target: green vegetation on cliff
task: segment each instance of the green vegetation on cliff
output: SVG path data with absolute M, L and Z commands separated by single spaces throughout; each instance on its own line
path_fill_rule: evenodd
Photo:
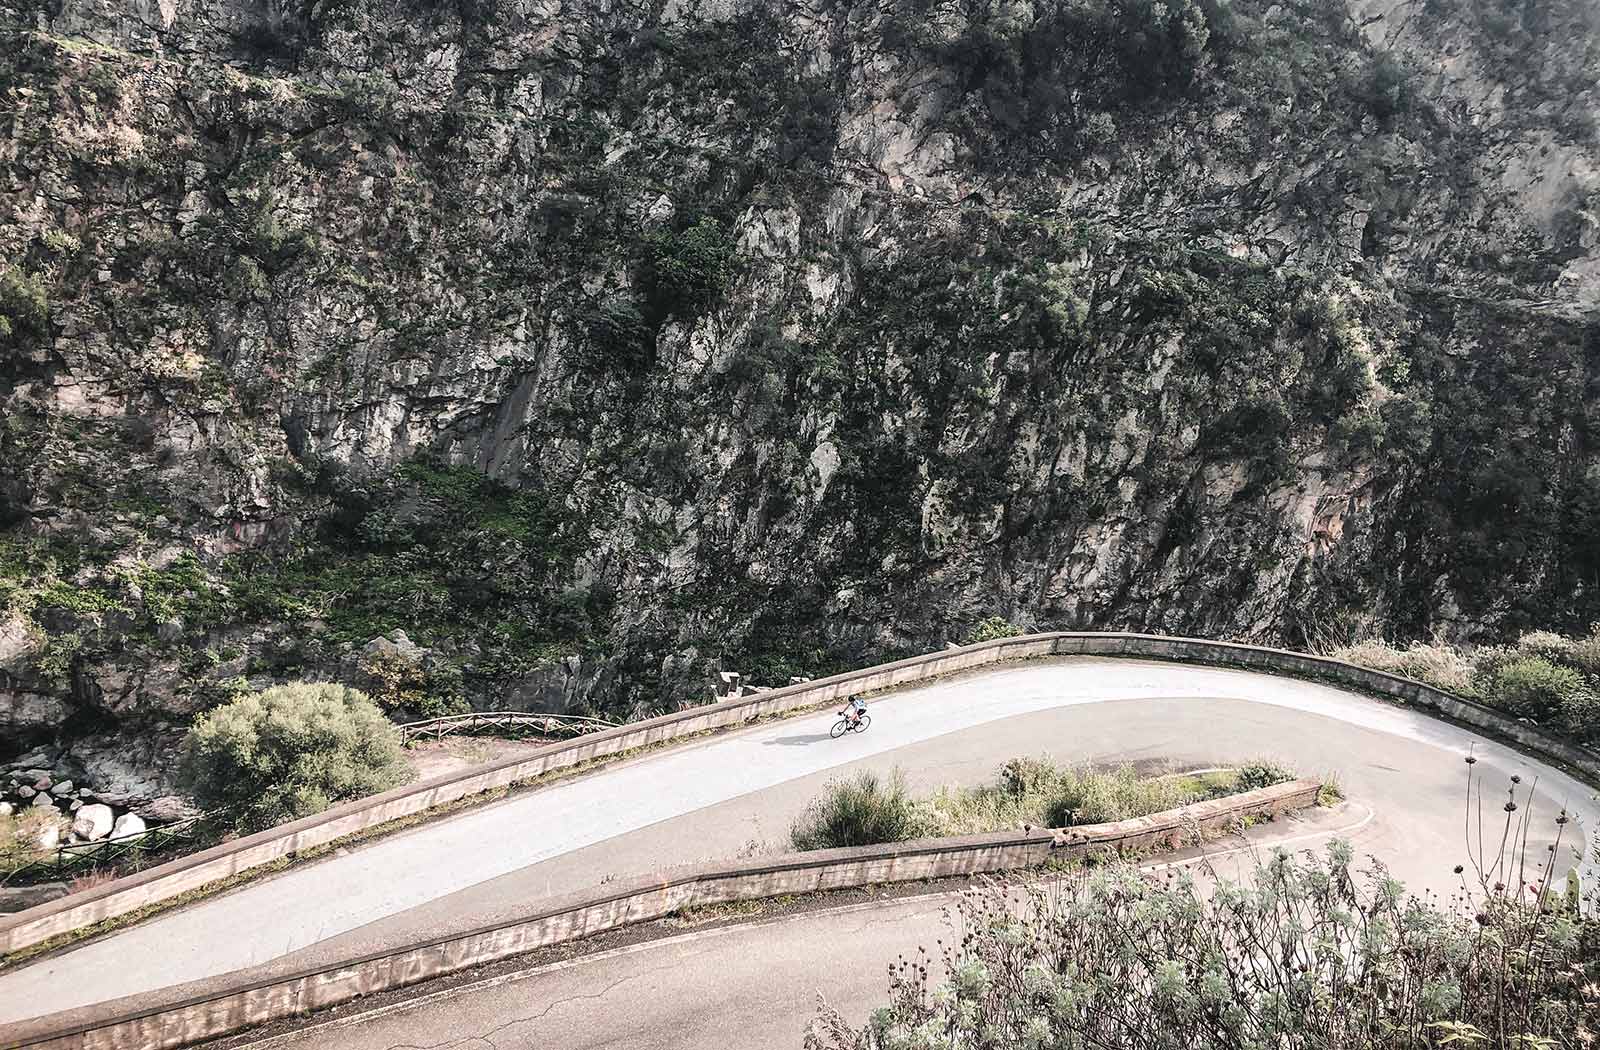
M 120 721 L 178 722 L 247 688 L 314 674 L 361 682 L 364 645 L 398 628 L 426 648 L 425 682 L 396 678 L 395 707 L 476 700 L 642 713 L 704 698 L 710 671 L 737 668 L 768 684 L 964 640 L 996 618 L 1019 628 L 1135 628 L 1302 644 L 1336 631 L 1496 642 L 1534 628 L 1579 632 L 1600 614 L 1600 451 L 1593 434 L 1596 375 L 1596 26 L 1579 0 L 1557 0 L 1519 13 L 1441 0 L 1401 14 L 1347 3 L 898 0 L 873 8 L 563 6 L 560 12 L 359 2 L 288 9 L 199 0 L 168 25 L 110 18 L 99 6 L 0 1 L 0 156 L 0 627 L 5 727 L 18 739 Z

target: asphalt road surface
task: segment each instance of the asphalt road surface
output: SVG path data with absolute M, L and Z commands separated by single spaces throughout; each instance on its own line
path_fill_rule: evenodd
M 982 781 L 1007 757 L 1045 753 L 1064 761 L 1139 763 L 1149 768 L 1221 765 L 1263 756 L 1291 764 L 1302 776 L 1336 772 L 1349 796 L 1371 807 L 1375 817 L 1351 836 L 1358 850 L 1381 857 L 1408 884 L 1449 892 L 1451 866 L 1462 858 L 1464 752 L 1473 747 L 1482 760 L 1476 768 L 1496 787 L 1513 773 L 1538 784 L 1534 847 L 1541 848 L 1559 805 L 1571 808 L 1583 832 L 1597 826 L 1590 791 L 1572 779 L 1462 730 L 1399 708 L 1310 683 L 1242 672 L 1145 662 L 1076 658 L 1012 665 L 898 692 L 873 703 L 873 728 L 835 741 L 826 736 L 831 713 L 777 722 L 641 758 L 361 847 L 163 916 L 0 977 L 0 1024 L 187 982 L 201 982 L 235 969 L 267 974 L 420 937 L 442 935 L 512 915 L 540 897 L 593 885 L 608 875 L 627 875 L 748 849 L 781 849 L 790 821 L 829 777 L 847 769 L 901 767 L 915 788 Z M 737 955 L 721 963 L 721 973 L 743 972 Z M 496 1047 L 582 1044 L 496 1041 Z M 721 1001 L 703 990 L 702 1010 Z M 855 972 L 882 973 L 875 963 Z

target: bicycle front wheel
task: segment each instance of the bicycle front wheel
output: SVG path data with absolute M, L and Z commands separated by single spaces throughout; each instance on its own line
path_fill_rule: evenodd
M 833 725 L 830 734 L 832 738 L 836 739 L 842 736 L 845 732 L 849 731 L 850 726 L 846 719 L 841 719 Z

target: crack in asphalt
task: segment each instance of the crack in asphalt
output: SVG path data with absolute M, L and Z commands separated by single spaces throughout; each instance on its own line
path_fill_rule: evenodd
M 620 978 L 597 992 L 571 995 L 554 1000 L 537 1013 L 508 1020 L 480 1034 L 433 1044 L 394 1044 L 386 1050 L 466 1050 L 478 1042 L 492 1050 L 498 1050 L 498 1044 L 491 1038 L 510 1028 L 540 1020 L 559 1006 L 583 1000 L 603 999 L 621 985 L 672 967 L 659 966 Z

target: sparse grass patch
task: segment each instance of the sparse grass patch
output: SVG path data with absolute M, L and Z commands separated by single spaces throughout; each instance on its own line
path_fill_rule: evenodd
M 1000 767 L 993 782 L 970 788 L 944 786 L 923 799 L 911 799 L 897 770 L 886 781 L 871 772 L 831 782 L 794 825 L 790 840 L 796 849 L 809 850 L 981 833 L 1021 827 L 1064 827 L 1129 819 L 1291 780 L 1294 775 L 1281 767 L 1261 761 L 1238 769 L 1141 777 L 1130 767 L 1101 771 L 1061 766 L 1044 757 L 1012 759 Z
M 1416 642 L 1405 648 L 1400 648 L 1380 639 L 1371 639 L 1332 651 L 1331 658 L 1364 667 L 1413 679 L 1460 696 L 1474 698 L 1478 696 L 1474 680 L 1476 671 L 1473 662 L 1458 650 L 1448 645 Z

